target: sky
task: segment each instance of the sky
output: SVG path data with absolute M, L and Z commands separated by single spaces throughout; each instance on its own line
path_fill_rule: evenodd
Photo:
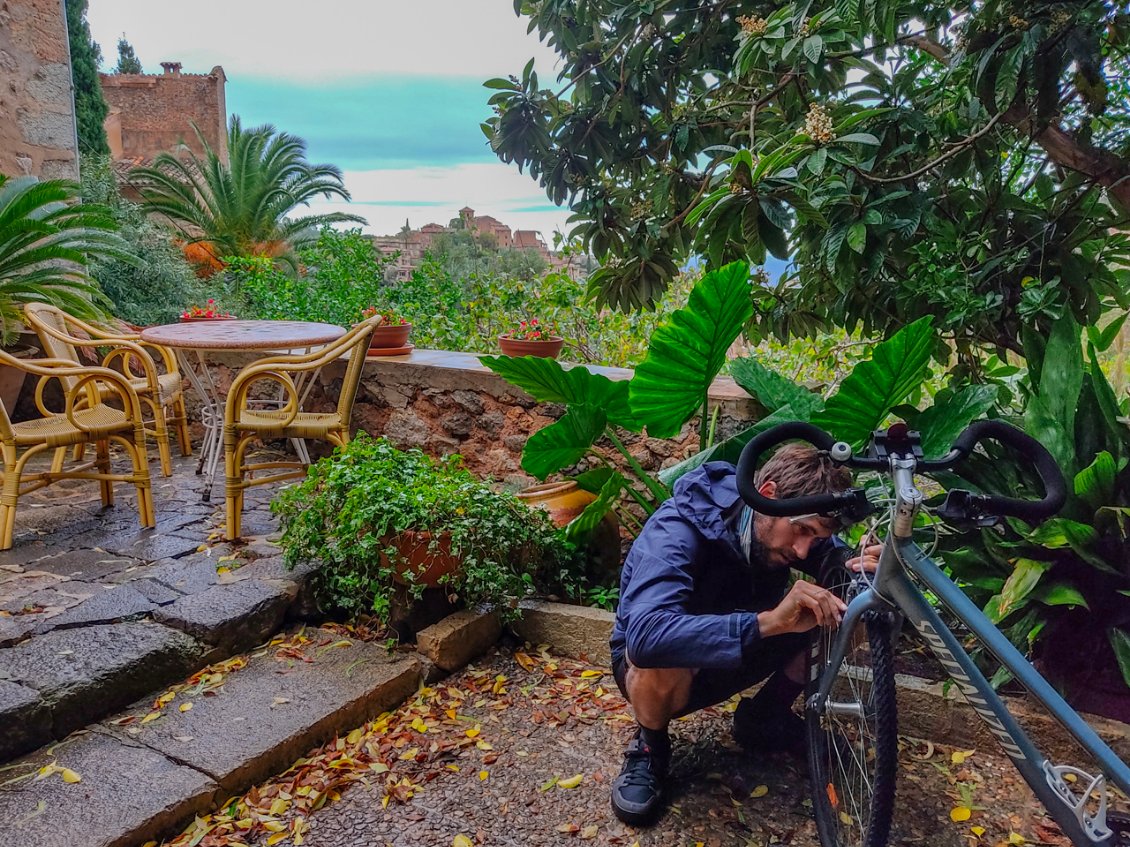
M 515 16 L 511 0 L 260 0 L 194 0 L 188 15 L 184 4 L 166 0 L 89 0 L 88 21 L 95 41 L 101 46 L 104 71 L 117 64 L 117 41 L 124 33 L 147 73 L 161 73 L 161 61 L 181 61 L 185 73 L 208 73 L 216 64 L 225 68 L 227 109 L 251 126 L 267 123 L 306 139 L 308 160 L 340 167 L 353 202 L 312 202 L 311 211 L 348 210 L 368 219 L 367 233 L 395 234 L 407 219 L 415 229 L 428 222 L 446 224 L 465 205 L 516 228 L 540 230 L 551 245 L 554 230 L 566 231 L 567 208 L 554 207 L 534 180 L 493 156 L 478 125 L 490 115 L 483 80 L 519 73 L 530 58 L 546 83 L 556 78 L 556 55 L 527 31 L 527 20 Z

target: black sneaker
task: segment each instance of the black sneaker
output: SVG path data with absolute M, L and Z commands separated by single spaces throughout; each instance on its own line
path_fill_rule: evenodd
M 806 751 L 805 719 L 790 709 L 769 708 L 755 698 L 743 698 L 734 713 L 734 738 L 746 751 L 765 753 L 787 753 L 791 755 L 804 756 Z
M 657 751 L 642 741 L 638 732 L 629 744 L 625 752 L 624 765 L 618 777 L 612 783 L 611 802 L 614 813 L 619 820 L 631 826 L 645 826 L 654 822 L 662 809 L 664 784 L 666 778 L 670 755 L 669 751 Z

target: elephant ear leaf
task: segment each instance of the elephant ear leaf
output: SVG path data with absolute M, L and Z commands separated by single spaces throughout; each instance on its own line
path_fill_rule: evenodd
M 629 485 L 629 481 L 620 473 L 613 471 L 606 480 L 599 492 L 597 498 L 588 504 L 581 513 L 566 525 L 564 534 L 568 541 L 579 542 L 590 536 L 603 519 L 606 514 L 614 508 L 625 488 Z
M 875 346 L 870 360 L 860 362 L 842 382 L 837 393 L 827 400 L 824 409 L 813 417 L 812 422 L 857 448 L 865 444 L 871 433 L 883 423 L 892 408 L 905 400 L 923 382 L 931 356 L 933 337 L 930 317 L 924 317 L 901 329 L 890 338 Z
M 777 424 L 800 419 L 790 406 L 784 406 L 763 418 L 752 426 L 684 460 L 661 471 L 658 475 L 661 482 L 670 487 L 682 476 L 709 461 L 726 461 L 736 464 L 745 445 L 758 434 Z
M 554 359 L 539 357 L 480 356 L 481 363 L 542 403 L 563 403 L 570 406 L 588 405 L 603 409 L 609 422 L 633 431 L 639 428 L 632 415 L 628 399 L 629 382 L 623 380 L 615 381 L 580 366 L 565 367 Z
M 922 449 L 925 456 L 931 458 L 945 454 L 959 434 L 974 420 L 981 418 L 993 407 L 1000 389 L 994 385 L 970 385 L 957 390 L 943 389 L 936 394 L 933 405 L 919 413 L 908 417 L 908 423 L 922 434 Z
M 669 322 L 657 330 L 652 338 L 646 358 L 637 368 L 630 384 L 631 410 L 652 437 L 673 437 L 703 404 L 708 388 L 726 361 L 727 351 L 752 315 L 753 303 L 748 266 L 742 262 L 736 262 L 707 273 L 691 292 L 687 306 L 674 312 Z
M 799 420 L 807 420 L 823 406 L 823 400 L 818 395 L 764 365 L 753 356 L 737 358 L 731 363 L 730 372 L 737 383 L 757 400 L 767 413 L 773 413 L 786 406 L 790 406 Z
M 603 410 L 592 406 L 579 405 L 570 407 L 564 416 L 555 422 L 530 436 L 522 453 L 521 466 L 526 472 L 543 481 L 549 474 L 574 465 L 604 432 L 607 420 Z

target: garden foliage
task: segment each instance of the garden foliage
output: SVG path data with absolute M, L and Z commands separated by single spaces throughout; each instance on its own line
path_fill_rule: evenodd
M 488 81 L 494 114 L 482 125 L 497 155 L 534 175 L 554 202 L 571 205 L 576 235 L 604 266 L 590 280 L 600 299 L 624 308 L 653 305 L 688 256 L 704 255 L 712 268 L 740 257 L 760 264 L 768 254 L 794 261 L 781 284 L 761 291 L 754 326 L 785 337 L 835 325 L 882 338 L 927 314 L 973 367 L 975 347 L 1020 351 L 1022 326 L 1046 331 L 1065 309 L 1088 326 L 1111 304 L 1127 305 L 1130 247 L 1124 226 L 1130 201 L 1128 58 L 1130 19 L 1110 2 L 951 4 L 889 0 L 750 2 L 709 6 L 687 0 L 614 4 L 599 0 L 514 4 L 561 57 L 557 90 L 544 86 L 530 64 L 520 75 Z

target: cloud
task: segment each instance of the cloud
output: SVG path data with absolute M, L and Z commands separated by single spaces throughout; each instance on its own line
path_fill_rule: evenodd
M 551 243 L 554 230 L 565 231 L 569 210 L 555 207 L 547 202 L 536 183 L 510 167 L 497 162 L 461 165 L 451 168 L 394 169 L 344 172 L 346 183 L 352 193 L 353 203 L 318 201 L 310 205 L 313 212 L 348 211 L 366 218 L 369 224 L 362 229 L 373 234 L 392 234 L 400 230 L 407 219 L 414 229 L 431 222 L 445 225 L 457 216 L 460 208 L 470 205 L 478 215 L 491 215 L 514 229 L 537 229 Z
M 165 0 L 90 0 L 88 17 L 95 40 L 101 45 L 107 66 L 116 64 L 116 43 L 123 31 L 148 72 L 159 71 L 159 61 L 180 60 L 187 71 L 206 72 L 219 63 L 231 78 L 256 76 L 268 71 L 272 77 L 299 82 L 353 77 L 372 74 L 462 76 L 480 80 L 519 72 L 531 57 L 537 57 L 537 66 L 545 76 L 555 71 L 555 53 L 526 31 L 527 22 L 514 14 L 512 3 L 501 0 L 427 0 L 406 3 L 401 0 L 321 0 L 313 4 L 305 0 L 194 0 L 190 8 Z

